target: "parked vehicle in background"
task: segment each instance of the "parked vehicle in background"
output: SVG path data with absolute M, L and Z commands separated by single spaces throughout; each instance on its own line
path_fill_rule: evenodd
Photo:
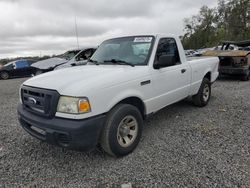
M 35 73 L 37 69 L 31 66 L 32 62 L 33 63 L 35 62 L 33 60 L 29 60 L 21 59 L 23 60 L 18 60 L 10 62 L 1 67 L 0 68 L 0 78 L 5 80 L 13 77 L 21 77 L 30 76 Z
M 188 57 L 192 57 L 195 51 L 193 50 L 186 50 L 184 51 L 186 56 Z
M 239 50 L 248 51 L 250 51 L 250 46 L 245 46 L 247 47 L 240 47 Z
M 250 53 L 249 48 L 250 44 L 250 40 L 246 41 L 242 41 L 238 42 L 228 41 L 223 42 L 221 48 L 218 50 L 207 51 L 202 55 L 207 56 L 218 56 L 220 60 L 219 71 L 221 75 L 225 74 L 230 75 L 240 75 L 242 80 L 245 81 L 249 80 L 250 70 Z
M 64 64 L 72 60 L 72 63 L 79 63 L 87 59 L 92 55 L 95 50 L 95 48 L 85 48 L 81 49 L 73 50 L 68 51 L 65 53 L 56 57 L 50 58 L 45 60 L 39 61 L 33 64 L 32 63 L 32 67 L 35 67 L 37 70 L 35 74 L 36 75 L 37 75 L 54 70 L 56 67 Z
M 20 89 L 20 95 L 22 104 L 18 105 L 18 116 L 20 123 L 25 130 L 33 136 L 41 140 L 66 148 L 87 150 L 92 148 L 99 143 L 108 154 L 115 156 L 123 156 L 128 154 L 134 150 L 138 144 L 142 135 L 143 125 L 143 120 L 148 116 L 171 104 L 184 99 L 190 96 L 196 106 L 202 107 L 208 104 L 211 94 L 211 85 L 216 79 L 218 75 L 218 67 L 219 59 L 216 57 L 195 57 L 187 61 L 182 45 L 178 36 L 170 35 L 144 35 L 140 36 L 132 36 L 110 39 L 103 42 L 89 60 L 88 64 L 84 66 L 68 68 L 55 71 L 34 77 L 23 83 Z
M 86 65 L 88 61 L 88 60 L 93 54 L 96 50 L 96 48 L 90 48 L 90 49 L 79 52 L 78 54 L 66 63 L 64 64 L 59 65 L 54 68 L 54 70 L 56 70 L 69 67 L 81 65 Z
M 201 51 L 199 50 L 185 50 L 185 55 L 188 57 L 197 57 L 202 55 Z

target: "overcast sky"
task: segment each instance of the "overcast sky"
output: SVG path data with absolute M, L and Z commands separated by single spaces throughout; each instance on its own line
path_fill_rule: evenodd
M 197 13 L 202 5 L 206 5 L 210 7 L 216 6 L 217 0 L 124 0 L 33 0 L 0 0 L 0 59 L 7 57 L 41 55 L 49 55 L 61 53 L 69 49 L 77 48 L 77 44 L 75 34 L 75 16 L 78 26 L 79 42 L 80 46 L 96 45 L 104 40 L 115 36 L 145 33 L 171 33 L 179 35 L 183 34 L 183 19 Z

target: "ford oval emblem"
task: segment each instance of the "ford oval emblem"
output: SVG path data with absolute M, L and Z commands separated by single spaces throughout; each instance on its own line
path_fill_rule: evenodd
M 35 98 L 29 97 L 28 96 L 28 101 L 32 104 L 36 104 L 37 102 Z

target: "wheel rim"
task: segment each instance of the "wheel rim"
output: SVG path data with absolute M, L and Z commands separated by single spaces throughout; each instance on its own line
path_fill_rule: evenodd
M 207 83 L 204 87 L 203 94 L 203 99 L 205 102 L 208 101 L 208 100 L 210 96 L 210 89 L 208 84 Z
M 4 79 L 8 79 L 8 74 L 4 72 L 4 73 L 1 74 L 1 78 Z
M 137 136 L 138 132 L 138 123 L 136 119 L 133 116 L 129 115 L 124 117 L 119 124 L 117 134 L 117 139 L 120 146 L 125 147 L 129 147 L 135 140 Z

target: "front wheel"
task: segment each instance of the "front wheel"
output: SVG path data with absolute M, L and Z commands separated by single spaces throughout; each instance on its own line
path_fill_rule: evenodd
M 210 99 L 211 95 L 211 85 L 210 81 L 206 78 L 204 78 L 197 94 L 192 97 L 192 98 L 194 105 L 201 107 L 203 107 L 207 105 Z
M 101 139 L 100 143 L 104 151 L 113 156 L 118 157 L 124 156 L 130 153 L 135 149 L 139 142 L 141 137 L 143 125 L 143 121 L 142 116 L 139 110 L 134 106 L 127 104 L 120 104 L 115 107 L 109 112 L 102 132 Z
M 0 74 L 0 78 L 4 80 L 6 80 L 10 77 L 8 72 L 1 72 Z

